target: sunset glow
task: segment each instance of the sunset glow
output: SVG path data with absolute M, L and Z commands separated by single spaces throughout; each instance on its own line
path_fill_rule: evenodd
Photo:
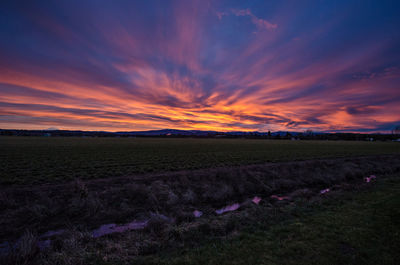
M 123 1 L 5 1 L 0 9 L 0 129 L 44 129 L 48 128 L 90 130 L 127 131 L 171 128 L 228 131 L 273 131 L 282 130 L 297 131 L 308 130 L 335 132 L 388 132 L 400 122 L 400 18 L 397 11 L 400 4 L 394 1 Z

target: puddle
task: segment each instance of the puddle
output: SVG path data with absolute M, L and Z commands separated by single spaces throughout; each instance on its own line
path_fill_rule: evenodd
M 376 176 L 374 175 L 370 175 L 370 177 L 368 177 L 364 178 L 365 182 L 369 183 L 370 182 L 375 179 L 376 179 Z
M 256 196 L 252 199 L 252 202 L 257 205 L 260 203 L 261 199 L 260 197 Z
M 175 222 L 175 218 L 173 218 L 166 216 L 162 214 L 155 213 L 151 213 L 150 216 L 154 218 L 158 218 L 168 223 L 172 223 Z
M 51 243 L 51 239 L 46 239 L 48 240 L 39 240 L 37 243 L 38 248 L 42 251 L 50 247 Z
M 193 212 L 194 217 L 198 218 L 202 216 L 203 214 L 203 212 L 196 210 L 194 211 Z
M 135 221 L 125 224 L 121 225 L 111 224 L 106 224 L 99 227 L 99 228 L 92 231 L 92 237 L 97 238 L 106 235 L 114 233 L 122 233 L 126 231 L 143 229 L 147 226 L 148 222 L 147 220 L 145 221 Z
M 326 188 L 328 189 L 324 189 L 320 191 L 320 194 L 324 194 L 330 192 L 330 188 Z
M 280 197 L 282 196 L 272 195 L 271 194 L 270 198 L 279 200 L 280 201 L 285 200 L 289 200 L 290 198 L 291 197 L 285 196 Z
M 236 203 L 225 207 L 221 209 L 219 209 L 215 211 L 218 215 L 222 214 L 226 212 L 233 211 L 237 210 L 240 206 L 240 204 L 238 203 Z
M 148 218 L 148 220 L 140 221 L 133 221 L 129 223 L 118 225 L 113 223 L 109 224 L 105 224 L 99 227 L 99 228 L 92 231 L 92 237 L 97 238 L 106 235 L 114 233 L 122 233 L 131 230 L 140 230 L 146 228 L 148 224 L 149 220 Z M 155 213 L 151 213 L 151 217 L 155 217 L 160 219 L 166 222 L 171 223 L 175 222 L 175 219 L 164 215 Z

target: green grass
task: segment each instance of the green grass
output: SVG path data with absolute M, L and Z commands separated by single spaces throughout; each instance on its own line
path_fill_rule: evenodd
M 400 182 L 398 178 L 377 185 L 376 189 L 349 197 L 344 200 L 321 206 L 312 215 L 303 213 L 300 217 L 274 225 L 266 229 L 248 233 L 243 232 L 231 240 L 209 243 L 204 246 L 194 249 L 185 250 L 169 254 L 150 256 L 141 260 L 142 264 L 230 264 L 302 264 L 306 265 L 313 264 L 329 265 L 340 264 L 400 264 Z
M 111 138 L 55 138 L 33 137 L 0 137 L 0 184 L 20 183 L 18 184 L 68 180 L 78 178 L 99 178 L 119 176 L 126 176 L 131 174 L 149 172 L 158 172 L 185 169 L 190 169 L 258 163 L 270 161 L 285 161 L 317 158 L 400 153 L 400 147 L 399 143 L 383 142 L 305 141 L 290 141 L 235 139 L 187 139 Z

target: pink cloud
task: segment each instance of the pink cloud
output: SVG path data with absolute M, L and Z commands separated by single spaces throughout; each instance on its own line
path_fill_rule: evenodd
M 266 20 L 259 18 L 253 14 L 250 10 L 251 9 L 241 9 L 243 10 L 232 9 L 232 13 L 237 16 L 250 16 L 252 23 L 256 25 L 258 29 L 263 29 L 272 30 L 277 28 L 277 24 L 274 24 Z
M 229 14 L 225 12 L 216 12 L 216 14 L 219 20 L 221 20 L 223 16 L 225 16 Z
M 237 16 L 244 16 L 248 15 L 251 16 L 253 15 L 249 9 L 241 9 L 243 10 L 232 9 L 232 13 L 236 15 Z

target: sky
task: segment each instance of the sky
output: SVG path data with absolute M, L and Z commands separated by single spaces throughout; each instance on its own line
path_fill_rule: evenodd
M 0 3 L 0 129 L 41 129 L 52 128 L 76 130 L 131 131 L 159 129 L 169 129 L 232 131 L 301 131 L 308 130 L 328 132 L 390 132 L 400 121 L 400 1 L 344 0 L 285 1 L 271 0 L 236 1 L 200 0 L 119 1 L 97 0 L 24 1 L 5 0 Z

